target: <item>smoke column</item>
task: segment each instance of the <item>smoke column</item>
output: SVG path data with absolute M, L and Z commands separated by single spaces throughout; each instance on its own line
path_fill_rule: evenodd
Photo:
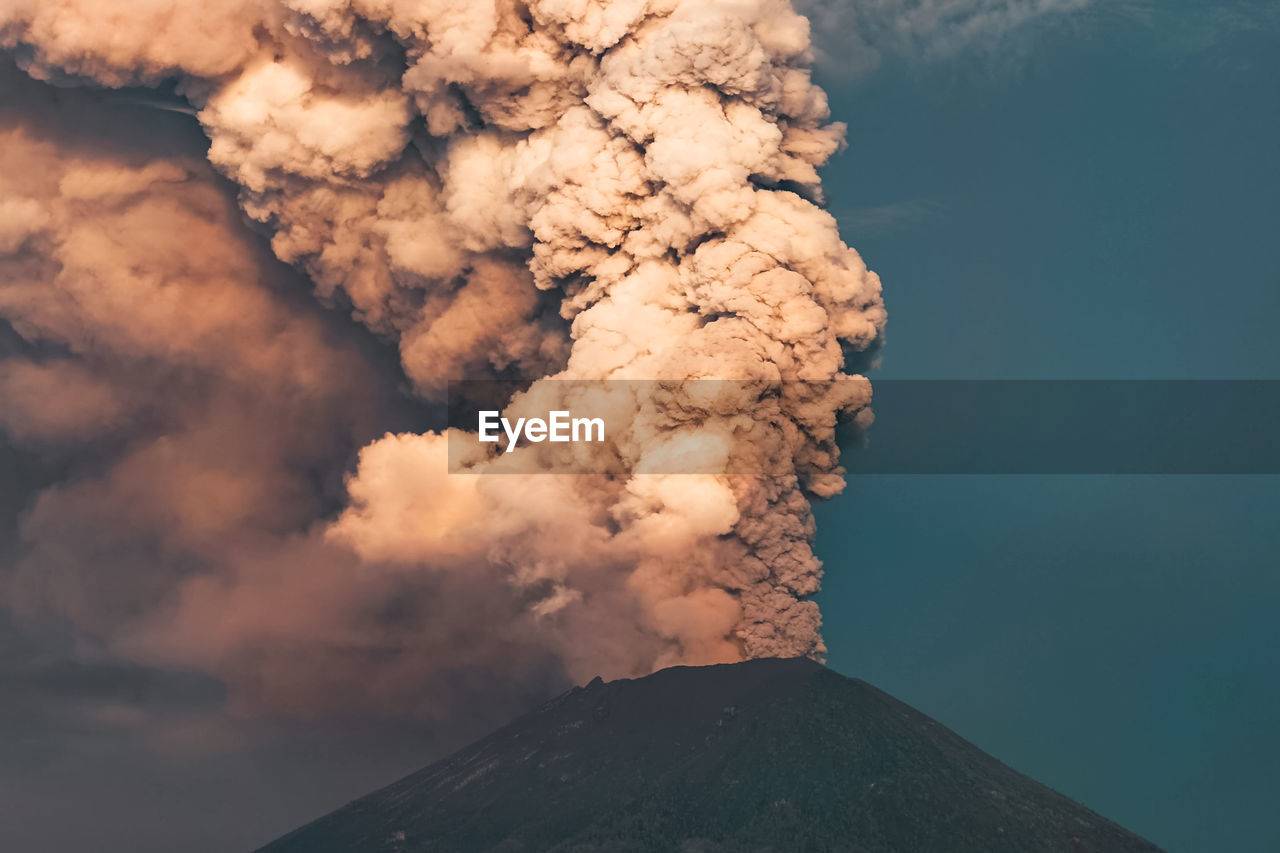
M 450 378 L 805 380 L 768 408 L 744 381 L 714 400 L 669 399 L 651 429 L 618 438 L 608 450 L 643 467 L 672 433 L 713 438 L 729 460 L 747 460 L 762 476 L 636 474 L 629 478 L 447 475 L 444 434 L 391 433 L 361 449 L 340 512 L 269 526 L 243 502 L 287 500 L 299 485 L 268 464 L 260 468 L 285 483 L 258 491 L 245 464 L 241 480 L 182 474 L 188 455 L 145 456 L 164 476 L 138 476 L 128 489 L 213 489 L 225 516 L 155 557 L 184 563 L 151 584 L 164 591 L 109 617 L 29 589 L 8 592 L 10 607 L 53 608 L 115 653 L 154 662 L 203 667 L 225 679 L 241 707 L 295 711 L 331 701 L 351 684 L 388 705 L 425 701 L 407 683 L 429 684 L 447 662 L 560 668 L 571 678 L 638 674 L 663 665 L 824 653 L 815 594 L 820 582 L 809 503 L 844 487 L 833 435 L 837 416 L 866 412 L 869 384 L 842 372 L 846 352 L 870 347 L 885 324 L 879 280 L 840 239 L 834 219 L 823 210 L 818 168 L 842 145 L 843 125 L 830 123 L 826 95 L 811 82 L 809 25 L 785 0 L 217 0 L 10 0 L 0 7 L 0 41 L 33 78 L 111 87 L 172 85 L 195 108 L 214 167 L 237 185 L 241 211 L 268 234 L 275 257 L 306 272 L 319 298 L 395 344 L 415 393 L 437 400 Z M 70 343 L 73 357 L 59 363 L 0 363 L 5 428 L 25 436 L 117 433 L 148 392 L 85 366 L 136 356 L 143 323 L 168 328 L 132 295 L 94 303 L 92 316 L 72 316 L 84 302 L 34 304 L 0 285 L 0 312 L 28 341 Z M 311 390 L 315 409 L 268 419 L 280 433 L 264 454 L 297 455 L 293 433 L 321 444 L 314 423 L 361 398 L 334 351 L 299 333 L 273 336 L 292 322 L 242 284 L 192 294 L 181 281 L 168 299 L 224 307 L 227 335 L 249 324 L 237 346 L 213 331 L 152 348 L 163 361 L 244 365 Z M 58 185 L 12 188 L 0 208 L 0 255 L 74 288 L 58 255 L 75 246 L 85 198 L 143 206 L 193 175 L 158 160 L 101 176 L 71 171 Z M 123 487 L 109 475 L 88 492 L 84 481 L 44 495 L 24 528 L 30 577 L 47 574 L 58 512 L 74 514 Z M 55 381 L 52 370 L 74 400 L 49 413 L 38 389 Z M 167 518 L 112 520 L 149 543 Z M 228 391 L 201 397 L 201 410 L 258 405 Z M 515 409 L 546 394 L 536 382 Z

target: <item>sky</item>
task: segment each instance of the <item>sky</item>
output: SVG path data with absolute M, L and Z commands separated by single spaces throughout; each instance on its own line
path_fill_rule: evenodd
M 118 358 L 169 405 L 130 416 L 165 436 L 156 453 L 129 455 L 125 417 L 91 392 L 82 397 L 111 428 L 68 455 L 38 443 L 0 442 L 0 559 L 25 586 L 6 582 L 5 594 L 53 604 L 35 620 L 0 614 L 0 847 L 34 852 L 89 848 L 132 853 L 248 849 L 446 753 L 536 702 L 564 673 L 506 681 L 492 657 L 441 675 L 412 652 L 463 651 L 477 629 L 499 633 L 504 617 L 461 590 L 389 576 L 351 593 L 357 615 L 331 601 L 333 576 L 353 569 L 307 539 L 248 557 L 217 532 L 247 524 L 264 538 L 339 510 L 358 449 L 385 430 L 422 429 L 425 415 L 403 391 L 410 382 L 391 347 L 310 297 L 304 276 L 275 259 L 261 230 L 245 229 L 232 185 L 205 164 L 206 137 L 170 86 L 157 93 L 34 84 L 7 67 L 0 74 L 0 131 L 11 130 L 9 178 L 56 185 L 60 226 L 108 235 L 100 245 L 148 262 L 116 266 L 144 283 L 173 263 L 199 295 L 220 288 L 249 303 L 178 300 L 175 323 L 158 289 L 129 335 L 105 323 L 90 341 L 120 343 L 95 379 L 124 385 Z M 1056 0 L 805 0 L 819 39 L 818 79 L 848 130 L 849 148 L 823 170 L 827 202 L 844 238 L 883 277 L 890 322 L 872 379 L 1280 379 L 1280 343 L 1272 328 L 1280 300 L 1273 236 L 1280 221 L 1279 15 L 1270 4 Z M 1266 815 L 1280 780 L 1280 691 L 1274 680 L 1280 583 L 1274 570 L 1280 488 L 1275 476 L 877 476 L 854 477 L 843 495 L 817 505 L 817 552 L 827 568 L 820 600 L 830 666 L 894 693 L 1017 768 L 1176 852 L 1276 850 L 1280 829 Z M 197 576 L 202 559 L 238 567 L 248 558 L 268 567 L 264 608 L 206 586 L 211 606 L 187 616 L 216 646 L 219 607 L 243 616 L 257 645 L 191 664 L 191 636 L 160 634 L 134 661 L 87 642 L 60 619 L 108 633 L 150 594 L 152 561 Z M 367 627 L 366 610 L 389 632 L 370 644 L 306 653 L 305 643 Z M 358 696 L 349 685 L 402 653 L 421 684 L 390 677 Z M 435 718 L 366 715 L 379 702 L 417 703 L 457 695 Z M 311 703 L 338 708 L 332 715 L 300 719 L 288 705 L 294 664 Z M 0 356 L 51 358 L 10 326 L 0 323 Z M 199 339 L 175 370 L 162 369 L 176 327 Z M 119 210 L 84 224 L 82 200 L 120 193 Z M 75 310 L 96 311 L 95 291 L 59 281 Z M 166 537 L 129 536 L 132 517 L 157 517 Z M 9 428 L 47 427 L 76 445 L 75 417 Z M 504 664 L 538 673 L 547 660 L 536 648 Z M 141 175 L 165 189 L 139 203 L 128 188 Z M 82 162 L 123 177 L 96 185 L 75 167 Z M 83 484 L 53 489 L 35 508 L 33 496 L 73 471 Z M 277 621 L 299 629 L 303 643 L 273 637 Z M 41 544 L 33 561 L 19 541 L 20 524 Z M 92 491 L 102 470 L 124 499 Z M 141 593 L 110 570 L 122 564 L 137 573 Z M 178 164 L 182 173 L 146 173 L 150 161 Z M 170 231 L 189 241 L 180 252 L 165 249 Z M 153 230 L 112 227 L 130 217 Z M 73 371 L 69 388 L 96 388 Z M 476 627 L 454 623 L 477 607 Z
M 1274 235 L 1280 223 L 1280 30 L 1268 3 L 1099 4 L 1037 21 L 1003 37 L 1005 49 L 965 48 L 926 60 L 896 55 L 852 82 L 829 82 L 835 111 L 851 122 L 850 149 L 824 175 L 843 233 L 885 279 L 890 319 L 876 377 L 903 379 L 1280 379 L 1280 281 Z M 1276 684 L 1280 481 L 1274 476 L 875 475 L 856 478 L 843 495 L 818 507 L 818 553 L 827 563 L 821 600 L 830 666 L 873 683 L 930 714 L 1007 763 L 1177 853 L 1276 850 L 1280 833 L 1271 805 L 1280 786 L 1280 688 Z

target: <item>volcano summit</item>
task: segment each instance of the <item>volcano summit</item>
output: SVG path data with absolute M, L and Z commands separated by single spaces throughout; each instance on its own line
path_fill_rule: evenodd
M 708 667 L 674 667 L 640 679 L 593 683 L 570 691 L 456 754 L 262 847 L 260 853 L 501 853 L 548 851 L 583 853 L 779 853 L 783 851 L 899 853 L 1159 853 L 1157 847 L 995 760 L 934 721 L 860 680 L 847 678 L 807 659 L 768 659 Z

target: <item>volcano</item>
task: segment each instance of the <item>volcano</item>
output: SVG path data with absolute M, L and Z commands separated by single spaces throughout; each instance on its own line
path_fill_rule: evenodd
M 370 794 L 260 849 L 259 853 L 781 853 L 827 853 L 1159 853 L 1154 845 L 997 761 L 943 726 L 874 687 L 805 659 L 763 659 L 728 665 L 670 668 L 640 679 L 592 683 L 573 689 L 476 743 L 390 786 Z

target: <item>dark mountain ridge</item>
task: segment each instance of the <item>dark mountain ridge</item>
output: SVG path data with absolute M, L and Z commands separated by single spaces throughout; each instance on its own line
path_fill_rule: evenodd
M 875 853 L 1159 853 L 1157 847 L 998 762 L 938 723 L 862 681 L 847 678 L 811 661 L 769 659 L 722 666 L 670 668 L 641 679 L 591 683 L 570 691 L 476 743 L 386 788 L 364 797 L 262 848 L 261 853 L 646 853 L 779 853 L 783 851 Z

